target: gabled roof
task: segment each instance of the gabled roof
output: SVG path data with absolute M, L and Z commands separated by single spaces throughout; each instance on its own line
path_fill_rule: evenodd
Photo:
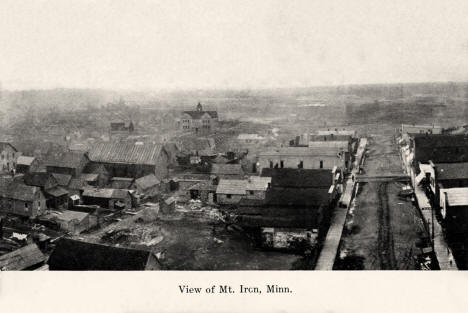
M 46 166 L 62 167 L 67 168 L 78 168 L 82 165 L 83 158 L 86 158 L 86 154 L 84 152 L 70 151 L 71 152 L 66 152 L 62 153 L 59 157 L 46 161 Z
M 217 187 L 217 185 L 213 185 L 210 181 L 205 181 L 197 183 L 189 188 L 189 190 L 194 190 L 211 191 L 216 191 Z
M 98 180 L 99 174 L 91 173 L 82 173 L 79 177 L 87 182 L 94 182 Z
M 303 188 L 328 188 L 332 185 L 333 179 L 332 171 L 328 169 L 298 169 L 284 168 L 280 169 L 268 168 L 263 168 L 262 171 L 261 176 L 266 177 L 271 177 L 272 181 L 271 183 L 272 187 L 280 187 Z
M 117 143 L 104 142 L 102 143 L 98 143 L 93 146 L 89 153 L 89 159 L 94 162 L 113 163 L 135 164 L 150 165 L 156 165 L 163 149 L 163 145 L 159 144 L 146 143 L 141 145 L 130 143 L 125 143 L 121 142 Z
M 441 163 L 435 164 L 435 168 L 437 177 L 437 180 L 449 180 L 464 179 L 468 179 L 468 165 L 467 161 L 462 163 Z
M 45 172 L 35 172 L 33 173 L 29 173 L 25 174 L 24 179 L 25 184 L 44 188 L 49 180 L 52 181 L 52 184 L 58 184 L 56 180 L 52 174 Z
M 349 142 L 347 141 L 309 141 L 308 143 L 308 147 L 312 148 L 316 148 L 320 149 L 325 148 L 335 148 L 342 149 L 347 151 L 349 146 Z
M 243 171 L 241 165 L 242 164 L 212 164 L 212 166 L 211 173 L 215 175 L 243 175 Z
M 134 178 L 118 177 L 113 177 L 111 180 L 111 188 L 118 189 L 129 189 L 132 184 L 133 184 L 134 180 Z
M 149 251 L 117 247 L 63 238 L 58 241 L 56 246 L 48 261 L 50 270 L 145 270 L 150 257 L 157 258 Z
M 36 244 L 30 244 L 6 254 L 0 256 L 0 270 L 24 270 L 40 264 L 46 260 L 46 256 L 40 251 Z
M 19 156 L 16 163 L 18 165 L 24 165 L 29 166 L 34 162 L 35 158 L 36 157 L 23 156 Z
M 156 186 L 160 184 L 160 182 L 156 177 L 154 174 L 150 174 L 139 178 L 135 180 L 135 183 L 137 187 L 143 189 L 143 190 Z
M 265 138 L 257 134 L 253 134 L 241 133 L 243 134 L 239 134 L 237 138 L 239 140 L 264 140 Z
M 317 135 L 311 134 L 313 135 L 309 135 L 308 140 L 311 141 L 349 141 L 353 138 L 352 137 L 351 135 L 339 135 L 331 134 L 321 135 Z
M 72 178 L 72 176 L 67 174 L 52 173 L 52 175 L 56 180 L 59 186 L 68 186 Z

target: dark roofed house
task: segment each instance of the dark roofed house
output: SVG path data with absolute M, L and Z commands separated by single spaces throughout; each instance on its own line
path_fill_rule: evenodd
M 98 175 L 97 185 L 95 186 L 100 187 L 104 187 L 108 184 L 110 177 L 109 173 L 103 164 L 95 163 L 91 162 L 84 168 L 84 173 L 89 174 L 94 174 Z
M 204 111 L 201 103 L 198 103 L 196 110 L 192 111 L 183 111 L 181 119 L 181 129 L 185 131 L 193 131 L 198 134 L 199 133 L 209 133 L 215 130 L 217 126 L 218 119 L 218 115 L 217 111 Z
M 0 256 L 0 271 L 13 271 L 28 270 L 32 270 L 36 269 L 40 267 L 44 264 L 46 260 L 46 256 L 41 252 L 36 244 L 30 244 L 25 246 L 6 254 Z
M 66 152 L 56 158 L 46 161 L 46 168 L 48 173 L 54 173 L 71 175 L 73 177 L 79 176 L 89 161 L 88 156 L 87 158 L 87 153 L 79 152 Z
M 211 173 L 211 174 L 216 176 L 220 178 L 233 179 L 239 179 L 243 178 L 244 175 L 241 164 L 212 164 Z
M 107 270 L 123 271 L 161 270 L 161 265 L 156 257 L 151 251 L 133 249 L 127 248 L 117 247 L 63 238 L 57 242 L 56 246 L 48 261 L 50 271 L 52 270 L 87 271 L 92 270 L 109 271 Z
M 468 135 L 444 135 L 446 134 L 436 135 L 414 135 L 414 162 L 428 163 L 430 160 L 434 163 L 453 163 L 468 162 Z
M 73 176 L 65 174 L 52 173 L 52 175 L 56 180 L 59 186 L 67 188 Z
M 39 187 L 26 185 L 26 184 L 20 182 L 14 181 L 6 185 L 2 185 L 0 191 L 1 203 L 0 210 L 5 213 L 9 213 L 22 216 L 33 218 L 44 213 L 46 209 L 46 199 L 44 194 Z
M 167 167 L 169 158 L 168 154 L 162 144 L 154 144 L 150 143 L 138 144 L 120 142 L 116 143 L 106 143 L 98 143 L 93 146 L 89 154 L 90 160 L 94 163 L 104 165 L 110 176 L 115 177 L 121 177 L 138 178 L 150 174 L 154 174 L 158 179 L 162 179 L 167 175 L 168 171 Z

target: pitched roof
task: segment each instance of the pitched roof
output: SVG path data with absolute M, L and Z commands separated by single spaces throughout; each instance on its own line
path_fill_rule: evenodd
M 111 188 L 118 189 L 129 189 L 132 184 L 133 184 L 134 180 L 134 178 L 118 177 L 113 177 L 111 180 Z
M 239 134 L 237 138 L 239 140 L 261 140 L 265 139 L 265 138 L 257 134 L 250 134 L 242 133 L 244 134 Z
M 72 178 L 72 176 L 67 174 L 52 173 L 52 175 L 56 180 L 59 186 L 68 186 Z
M 192 119 L 201 119 L 204 114 L 206 113 L 212 118 L 217 118 L 218 116 L 218 115 L 217 111 L 185 111 L 182 113 L 190 115 Z
M 348 150 L 349 144 L 349 142 L 347 141 L 309 141 L 308 143 L 308 147 L 313 148 L 337 148 L 345 150 Z
M 243 175 L 243 171 L 241 165 L 242 164 L 212 164 L 212 166 L 211 173 L 217 175 Z
M 150 251 L 141 250 L 118 247 L 80 241 L 65 238 L 61 238 L 57 243 L 56 247 L 48 260 L 50 270 L 145 270 L 148 260 L 152 254 Z
M 16 163 L 18 164 L 16 165 L 25 165 L 30 166 L 33 162 L 35 159 L 35 157 L 23 156 L 19 156 Z
M 137 179 L 135 181 L 136 186 L 144 190 L 160 184 L 160 182 L 153 173 L 148 175 L 144 176 Z
M 56 197 L 61 197 L 59 196 L 67 195 L 68 193 L 68 191 L 58 186 L 57 187 L 51 188 L 45 191 L 46 194 Z
M 102 142 L 104 143 L 98 143 L 92 147 L 89 153 L 89 159 L 96 162 L 113 163 L 138 164 L 149 165 L 153 165 L 157 164 L 158 159 L 164 147 L 160 144 L 145 143 L 141 145 L 137 144 L 120 142 L 118 143 Z
M 441 163 L 435 164 L 435 168 L 437 177 L 437 180 L 449 180 L 464 179 L 468 179 L 468 165 L 467 161 L 462 163 Z
M 69 168 L 78 168 L 81 166 L 83 158 L 86 158 L 85 153 L 77 151 L 69 151 L 71 152 L 66 152 L 62 153 L 59 157 L 46 161 L 46 166 L 62 167 Z
M 308 188 L 328 188 L 332 185 L 333 177 L 332 171 L 328 169 L 298 169 L 284 168 L 280 169 L 268 168 L 263 168 L 262 171 L 261 176 L 266 177 L 272 177 L 271 186 L 276 187 Z
M 204 181 L 197 183 L 189 188 L 189 190 L 195 190 L 212 191 L 216 191 L 217 187 L 217 185 L 213 185 L 211 182 L 207 181 Z
M 348 135 L 337 135 L 333 134 L 319 135 L 315 135 L 311 134 L 313 135 L 309 135 L 308 140 L 311 141 L 350 141 L 352 138 L 352 136 Z
M 1 196 L 6 198 L 25 201 L 34 201 L 36 193 L 40 192 L 40 188 L 35 186 L 29 186 L 25 184 L 20 182 L 14 181 L 7 185 L 8 186 L 3 186 L 1 192 Z
M 356 131 L 354 130 L 339 130 L 332 129 L 328 130 L 319 130 L 317 131 L 317 135 L 332 135 L 330 134 L 339 135 L 354 136 L 356 135 Z
M 259 156 L 337 156 L 338 158 L 338 153 L 341 153 L 342 149 L 334 147 L 322 147 L 318 148 L 310 147 L 280 147 L 282 148 L 271 149 L 259 152 Z
M 6 254 L 0 256 L 0 270 L 24 270 L 36 265 L 40 264 L 46 260 L 46 256 L 40 251 L 36 244 L 30 244 Z
M 99 174 L 93 173 L 82 173 L 79 177 L 87 182 L 93 182 L 98 180 Z
M 244 180 L 230 179 L 220 179 L 215 193 L 222 194 L 246 195 L 246 181 Z
M 24 179 L 25 184 L 33 186 L 36 186 L 44 188 L 48 181 L 50 180 L 53 182 L 57 183 L 56 179 L 52 175 L 52 174 L 45 172 L 36 172 L 32 173 L 29 173 L 25 174 Z

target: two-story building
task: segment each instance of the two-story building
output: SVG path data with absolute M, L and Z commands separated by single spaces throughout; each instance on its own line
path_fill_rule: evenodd
M 0 142 L 0 171 L 5 172 L 9 172 L 15 169 L 17 161 L 17 159 L 19 155 L 17 149 L 11 144 L 7 142 Z

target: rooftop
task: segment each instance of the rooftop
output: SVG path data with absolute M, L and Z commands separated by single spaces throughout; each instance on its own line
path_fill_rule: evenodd
M 244 180 L 232 179 L 220 179 L 215 193 L 222 194 L 244 195 L 246 194 L 246 181 Z
M 135 182 L 136 186 L 144 190 L 160 184 L 160 182 L 154 174 L 150 174 L 139 178 L 135 180 Z
M 71 152 L 66 152 L 62 153 L 59 157 L 46 161 L 46 166 L 62 167 L 69 168 L 79 168 L 82 164 L 83 158 L 85 158 L 86 157 L 84 152 L 74 151 L 69 151 Z
M 128 194 L 128 190 L 123 189 L 101 188 L 87 188 L 89 189 L 84 189 L 83 193 L 83 197 L 107 198 L 110 199 L 122 199 L 126 198 Z
M 30 244 L 6 254 L 0 256 L 0 270 L 24 270 L 39 264 L 45 261 L 46 257 L 39 249 L 36 244 Z
M 29 186 L 23 183 L 14 181 L 6 186 L 1 186 L 1 195 L 6 198 L 25 201 L 34 201 L 36 193 L 40 192 L 40 188 L 35 186 Z
M 89 153 L 89 159 L 96 162 L 111 163 L 137 164 L 148 165 L 156 165 L 163 148 L 162 144 L 156 144 L 146 143 L 142 145 L 136 145 L 132 143 L 116 143 L 104 142 L 95 144 L 91 149 Z
M 282 147 L 280 148 L 272 149 L 264 151 L 259 152 L 259 156 L 335 156 L 339 157 L 336 155 L 342 151 L 342 148 L 330 147 L 323 147 L 317 148 L 319 147 Z
M 52 173 L 52 175 L 56 180 L 59 186 L 68 186 L 72 178 L 72 176 L 67 174 L 64 174 Z

